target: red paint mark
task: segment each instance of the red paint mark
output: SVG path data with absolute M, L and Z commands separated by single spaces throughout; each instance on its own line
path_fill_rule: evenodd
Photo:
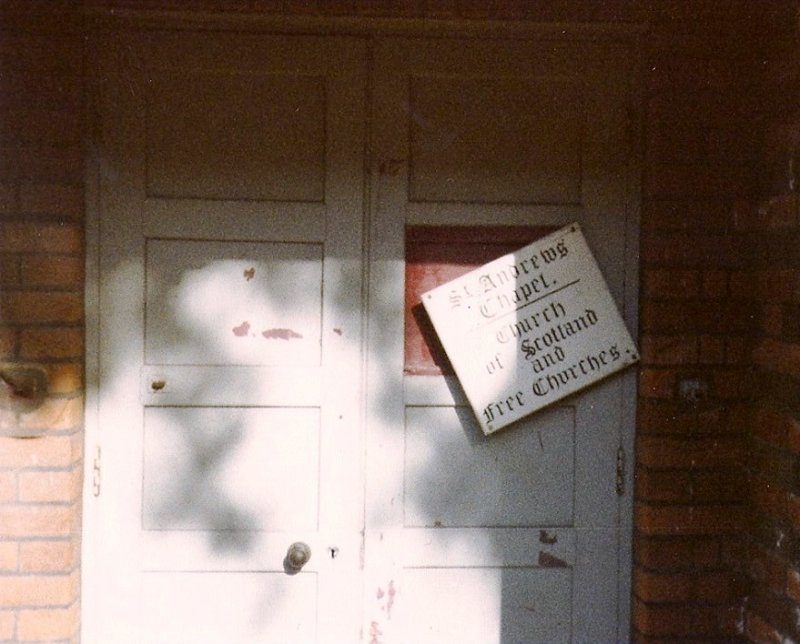
M 302 338 L 303 336 L 291 329 L 283 328 L 271 328 L 273 329 L 264 330 L 261 335 L 265 338 L 270 339 L 274 339 L 289 340 Z
M 383 634 L 381 630 L 378 622 L 372 620 L 370 627 L 370 644 L 380 644 L 380 636 Z
M 396 591 L 393 580 L 390 580 L 387 591 L 388 598 L 387 600 L 386 607 L 387 619 L 391 619 L 391 614 L 394 602 Z
M 549 568 L 564 568 L 569 567 L 566 561 L 548 553 L 540 551 L 539 553 L 538 562 L 539 566 Z
M 248 321 L 244 321 L 241 325 L 234 327 L 232 330 L 235 336 L 240 337 L 246 337 L 250 329 L 250 325 Z
M 244 276 L 247 282 L 253 279 L 255 275 L 255 269 L 256 268 L 252 267 L 251 268 L 245 269 L 243 273 Z
M 548 545 L 552 545 L 558 543 L 558 538 L 557 533 L 551 533 L 544 529 L 540 530 L 539 539 L 540 543 Z

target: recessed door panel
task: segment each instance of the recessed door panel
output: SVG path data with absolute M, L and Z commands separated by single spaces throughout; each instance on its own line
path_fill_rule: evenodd
M 153 73 L 147 85 L 147 196 L 229 200 L 323 201 L 324 197 L 325 165 L 325 77 L 229 69 L 204 71 L 188 70 L 180 74 L 165 70 Z
M 411 201 L 489 203 L 579 203 L 581 198 L 581 146 L 582 100 L 579 84 L 574 80 L 521 75 L 510 77 L 459 77 L 417 76 L 411 78 L 410 101 L 408 116 L 410 158 L 409 163 L 409 197 Z
M 143 515 L 142 522 L 145 530 L 191 530 L 208 532 L 210 541 L 224 543 L 226 536 L 238 531 L 309 531 L 318 527 L 319 445 L 319 414 L 317 409 L 242 408 L 232 407 L 150 407 L 145 410 Z
M 149 364 L 187 365 L 320 365 L 322 310 L 322 244 L 156 239 L 148 239 L 146 249 L 146 316 L 145 345 L 146 359 Z
M 308 619 L 309 612 L 315 612 L 317 596 L 317 580 L 315 574 L 305 574 L 289 579 L 284 575 L 273 573 L 214 573 L 194 572 L 178 574 L 161 572 L 150 572 L 145 575 L 143 587 L 143 606 L 144 642 L 152 644 L 253 644 L 315 641 L 317 624 Z
M 429 644 L 449 642 L 484 644 L 490 642 L 571 642 L 570 605 L 572 578 L 569 568 L 516 568 L 510 569 L 488 568 L 456 569 L 415 569 L 405 572 L 403 588 L 404 603 L 395 616 L 407 624 L 404 641 Z
M 483 436 L 470 409 L 462 406 L 437 407 L 409 407 L 406 412 L 405 459 L 405 525 L 411 527 L 518 527 L 571 525 L 573 516 L 575 426 L 573 409 L 562 407 L 521 422 L 519 430 L 492 437 Z

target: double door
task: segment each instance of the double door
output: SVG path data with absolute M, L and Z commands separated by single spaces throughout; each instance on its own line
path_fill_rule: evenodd
M 413 232 L 552 227 L 579 220 L 597 255 L 613 294 L 633 325 L 636 295 L 631 286 L 630 52 L 626 46 L 597 42 L 360 38 L 177 31 L 99 31 L 95 36 L 91 81 L 95 134 L 89 229 L 90 397 L 87 462 L 95 458 L 96 477 L 87 476 L 84 563 L 84 640 L 92 642 L 445 642 L 615 640 L 627 633 L 629 500 L 617 490 L 618 451 L 630 440 L 631 377 L 616 377 L 490 437 L 482 436 L 454 377 L 410 362 L 408 347 L 419 340 L 405 286 Z M 435 236 L 421 270 L 432 279 L 463 267 L 448 265 L 439 272 L 437 254 L 447 258 L 447 236 Z

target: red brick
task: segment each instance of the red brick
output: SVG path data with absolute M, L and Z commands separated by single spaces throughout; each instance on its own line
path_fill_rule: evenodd
M 19 546 L 17 542 L 13 541 L 0 541 L 0 572 L 17 572 L 19 565 Z
M 694 634 L 694 629 L 691 611 L 684 606 L 678 605 L 651 605 L 637 600 L 634 602 L 633 619 L 635 628 L 644 635 L 652 637 L 673 637 L 690 636 Z
M 767 224 L 770 228 L 787 228 L 796 226 L 798 217 L 798 201 L 796 195 L 782 195 L 769 200 L 761 206 L 765 212 Z
M 83 355 L 83 330 L 79 328 L 68 328 L 42 328 L 24 329 L 20 334 L 20 356 L 25 359 L 35 359 L 52 358 L 56 359 L 79 358 Z
M 0 327 L 0 359 L 6 360 L 14 357 L 16 351 L 18 334 L 16 330 Z
M 783 447 L 787 445 L 788 430 L 790 425 L 790 422 L 787 416 L 769 408 L 759 407 L 754 410 L 750 416 L 750 423 L 752 434 L 762 440 L 777 446 Z
M 11 641 L 15 639 L 16 621 L 16 613 L 8 610 L 0 610 L 0 641 Z
M 689 198 L 677 200 L 648 200 L 643 203 L 643 216 L 642 220 L 643 232 L 649 234 L 656 233 L 685 231 L 704 232 L 717 234 L 728 232 L 730 213 L 724 201 L 716 199 L 706 200 L 693 200 Z
M 728 277 L 728 271 L 720 269 L 716 270 L 712 269 L 703 271 L 701 278 L 702 283 L 701 292 L 704 299 L 721 299 L 727 295 Z
M 13 214 L 17 212 L 19 207 L 17 187 L 14 183 L 8 182 L 2 182 L 0 185 L 0 216 Z
M 72 256 L 42 255 L 31 255 L 23 258 L 21 267 L 22 279 L 22 284 L 30 288 L 59 288 L 82 289 L 84 276 L 84 262 L 82 257 Z
M 687 410 L 673 403 L 655 400 L 640 399 L 638 407 L 637 424 L 638 435 L 675 435 L 680 436 L 690 434 L 697 430 L 698 422 L 697 413 L 693 410 Z
M 19 427 L 26 429 L 66 430 L 79 428 L 83 420 L 83 398 L 78 396 L 69 398 L 46 398 L 42 405 L 31 412 L 20 414 Z
M 734 573 L 727 571 L 708 571 L 696 575 L 694 582 L 693 593 L 694 601 L 705 604 L 726 605 L 734 604 L 743 594 L 744 588 L 744 575 L 738 577 Z
M 80 456 L 79 446 L 73 444 L 74 439 L 69 436 L 47 436 L 36 439 L 24 439 L 0 437 L 0 467 L 9 468 L 60 467 L 70 467 Z
M 695 468 L 703 468 L 729 466 L 738 462 L 742 452 L 741 440 L 737 437 L 721 437 L 698 438 L 689 440 L 671 437 L 662 437 L 642 436 L 637 439 L 637 463 L 641 466 L 656 469 Z
M 76 506 L 22 505 L 2 505 L 0 509 L 0 537 L 11 537 L 15 538 L 31 536 L 67 536 L 77 529 L 79 511 Z
M 68 575 L 21 575 L 15 576 L 7 575 L 3 577 L 3 584 L 0 584 L 0 607 L 50 606 L 69 605 L 77 598 L 79 582 L 79 577 L 77 573 L 72 573 Z
M 724 364 L 726 356 L 725 353 L 725 346 L 726 342 L 724 338 L 710 335 L 702 335 L 699 339 L 698 364 L 707 365 Z
M 73 224 L 53 224 L 9 222 L 0 222 L 0 252 L 38 252 L 70 254 L 80 255 L 82 247 L 82 234 L 80 226 Z
M 787 579 L 787 567 L 784 561 L 783 561 L 771 553 L 759 548 L 755 547 L 750 549 L 748 570 L 751 578 L 767 587 L 774 592 L 781 594 L 785 591 Z
M 643 367 L 639 373 L 639 395 L 645 398 L 664 399 L 671 399 L 675 394 L 676 372 L 672 369 L 662 369 Z
M 698 341 L 696 336 L 654 335 L 642 336 L 640 344 L 641 356 L 644 364 L 655 365 L 679 365 L 696 363 L 698 359 Z
M 692 595 L 693 577 L 687 573 L 667 573 L 639 570 L 634 573 L 634 594 L 645 601 L 662 603 L 667 602 L 671 603 L 688 601 Z
M 58 184 L 48 184 L 44 183 L 34 184 L 25 183 L 20 187 L 19 200 L 19 205 L 21 212 L 27 214 L 60 216 L 75 219 L 83 218 L 83 191 L 81 187 Z
M 21 542 L 19 549 L 19 569 L 24 572 L 65 572 L 75 569 L 78 564 L 80 541 L 76 538 L 70 540 Z
M 692 477 L 690 473 L 685 471 L 658 471 L 641 468 L 637 468 L 635 485 L 636 499 L 644 501 L 690 502 L 692 497 Z
M 75 394 L 82 390 L 83 386 L 83 369 L 82 364 L 76 363 L 58 363 L 45 366 L 48 373 L 48 393 L 56 396 L 70 394 Z
M 19 473 L 19 501 L 24 502 L 70 502 L 78 500 L 80 496 L 82 479 L 81 470 L 77 469 L 72 471 L 32 471 Z
M 634 561 L 644 567 L 663 571 L 674 570 L 683 570 L 692 569 L 694 565 L 694 560 L 693 556 L 695 544 L 695 538 L 691 537 L 672 536 L 664 537 L 651 537 L 638 533 L 635 538 L 634 547 Z
M 781 336 L 783 331 L 783 322 L 784 318 L 783 305 L 775 303 L 766 303 L 761 306 L 761 314 L 760 329 L 765 335 L 776 338 Z
M 0 295 L 0 313 L 2 313 L 2 321 L 19 324 L 66 323 L 80 322 L 83 318 L 83 304 L 81 295 L 71 293 L 34 291 L 32 292 L 8 292 Z
M 80 623 L 80 606 L 77 602 L 66 608 L 61 608 L 34 610 L 21 610 L 18 614 L 18 636 L 20 640 L 31 641 L 72 641 L 78 631 Z
M 752 355 L 754 363 L 769 371 L 774 371 L 795 377 L 800 377 L 800 344 L 791 344 L 771 339 L 766 339 L 753 349 Z
M 746 633 L 750 641 L 757 642 L 761 644 L 784 644 L 785 641 L 783 637 L 776 629 L 766 622 L 761 619 L 758 615 L 748 611 L 746 614 Z
M 650 535 L 708 535 L 731 534 L 736 533 L 741 527 L 742 508 L 738 506 L 724 505 L 701 505 L 697 506 L 669 505 L 653 506 L 641 502 L 636 504 L 637 524 L 638 528 L 642 533 Z
M 666 300 L 673 299 L 682 300 L 696 298 L 700 291 L 700 274 L 697 270 L 683 269 L 651 269 L 644 270 L 643 289 L 645 298 L 649 298 Z

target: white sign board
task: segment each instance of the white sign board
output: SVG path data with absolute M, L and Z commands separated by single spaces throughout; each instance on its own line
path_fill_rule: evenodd
M 423 294 L 422 301 L 484 432 L 488 434 L 636 362 L 638 353 L 578 224 L 571 224 L 513 253 L 504 256 Z

